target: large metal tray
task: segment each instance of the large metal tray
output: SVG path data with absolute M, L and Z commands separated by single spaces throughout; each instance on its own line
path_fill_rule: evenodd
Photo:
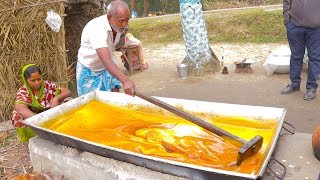
M 127 162 L 161 172 L 192 179 L 197 179 L 201 180 L 206 179 L 260 179 L 263 175 L 277 142 L 279 136 L 286 112 L 286 109 L 281 108 L 254 106 L 231 104 L 210 102 L 190 100 L 158 97 L 154 97 L 174 106 L 182 107 L 186 110 L 195 112 L 214 113 L 219 115 L 236 116 L 242 116 L 264 120 L 265 119 L 274 119 L 279 122 L 267 153 L 260 170 L 258 174 L 248 174 L 229 171 L 205 167 L 154 157 L 128 151 L 104 145 L 99 144 L 75 137 L 46 129 L 39 126 L 42 123 L 54 118 L 83 105 L 93 100 L 96 100 L 119 106 L 124 106 L 129 104 L 144 105 L 151 106 L 155 108 L 159 108 L 137 97 L 133 97 L 120 93 L 97 91 L 95 91 L 72 100 L 59 106 L 36 115 L 25 120 L 25 123 L 36 132 L 39 137 L 61 144 L 82 150 L 98 154 L 105 157 L 112 158 L 122 161 Z

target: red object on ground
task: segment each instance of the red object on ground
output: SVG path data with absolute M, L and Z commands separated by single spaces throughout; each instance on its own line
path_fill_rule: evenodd
M 319 161 L 320 159 L 320 126 L 318 126 L 315 130 L 312 137 L 312 145 L 314 153 L 314 154 Z

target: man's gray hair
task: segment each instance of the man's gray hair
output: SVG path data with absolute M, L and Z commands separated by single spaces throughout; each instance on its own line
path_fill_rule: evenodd
M 107 15 L 111 15 L 112 17 L 115 16 L 116 12 L 116 10 L 120 7 L 124 7 L 128 9 L 129 11 L 129 8 L 127 4 L 123 1 L 119 0 L 115 0 L 113 1 L 107 6 L 106 11 Z

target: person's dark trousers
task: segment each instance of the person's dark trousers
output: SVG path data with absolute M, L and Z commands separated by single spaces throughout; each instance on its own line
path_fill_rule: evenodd
M 307 80 L 306 89 L 317 89 L 318 85 L 317 82 L 320 72 L 320 28 L 308 28 L 297 26 L 293 23 L 289 21 L 286 26 L 287 30 L 287 34 L 289 45 L 291 50 L 290 67 L 290 76 L 291 84 L 294 88 L 300 86 L 301 80 L 300 76 L 302 71 L 303 62 L 303 58 L 305 53 L 305 48 L 307 48 L 308 56 L 309 60 L 308 65 L 308 75 Z

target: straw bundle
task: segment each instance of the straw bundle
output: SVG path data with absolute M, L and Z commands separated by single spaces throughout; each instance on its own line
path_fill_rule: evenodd
M 69 5 L 72 9 L 64 8 L 68 7 L 63 0 L 2 0 L 0 4 L 0 122 L 9 120 L 13 108 L 17 90 L 22 85 L 20 75 L 22 67 L 27 64 L 32 63 L 38 64 L 43 72 L 44 78 L 57 83 L 66 87 L 71 78 L 67 76 L 68 72 L 73 75 L 74 71 L 69 72 L 76 60 L 76 56 L 80 43 L 81 31 L 86 23 L 95 16 L 102 14 L 101 9 L 97 14 L 97 7 L 87 3 Z M 45 21 L 47 14 L 46 12 L 51 9 L 62 17 L 61 30 L 57 33 L 52 31 Z M 65 14 L 66 9 L 69 13 Z M 67 30 L 65 28 L 66 24 Z
M 99 16 L 103 14 L 103 10 L 98 8 L 96 8 L 95 4 L 85 3 L 81 3 L 83 4 L 68 4 L 66 7 L 66 11 L 64 12 L 68 15 L 65 18 L 66 40 L 67 55 L 69 67 L 68 70 L 68 75 L 71 75 L 70 78 L 76 78 L 72 75 L 74 75 L 75 67 L 75 63 L 77 60 L 77 56 L 78 50 L 80 46 L 81 36 L 82 31 L 84 27 L 87 23 L 89 21 L 93 18 Z

